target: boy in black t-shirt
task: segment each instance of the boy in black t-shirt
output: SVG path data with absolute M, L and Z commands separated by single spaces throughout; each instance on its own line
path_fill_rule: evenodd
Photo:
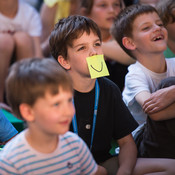
M 155 171 L 154 167 L 163 167 L 157 165 L 157 160 L 150 163 L 150 160 L 144 161 L 146 159 L 140 159 L 135 169 L 134 169 L 137 155 L 137 150 L 133 139 L 131 133 L 138 125 L 130 113 L 122 100 L 121 94 L 117 86 L 109 80 L 103 78 L 91 79 L 90 73 L 88 69 L 88 65 L 86 61 L 87 57 L 102 55 L 101 40 L 101 35 L 98 26 L 89 18 L 82 16 L 75 15 L 61 20 L 56 24 L 54 30 L 51 32 L 50 41 L 51 52 L 53 56 L 63 68 L 65 68 L 72 78 L 74 91 L 75 89 L 74 101 L 76 113 L 72 122 L 73 127 L 72 128 L 79 136 L 83 138 L 89 147 L 95 159 L 98 163 L 106 168 L 109 174 L 132 174 L 133 168 L 134 170 L 134 174 L 143 174 Z M 120 148 L 120 151 L 118 157 L 113 157 L 109 154 L 110 146 L 112 139 L 116 140 Z M 139 167 L 143 164 L 142 168 Z M 164 170 L 166 170 L 165 166 Z

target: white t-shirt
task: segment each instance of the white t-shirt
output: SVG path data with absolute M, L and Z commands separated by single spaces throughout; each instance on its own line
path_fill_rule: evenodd
M 135 97 L 137 94 L 143 91 L 147 91 L 151 93 L 153 93 L 157 87 L 160 82 L 164 79 L 171 76 L 175 76 L 175 58 L 170 58 L 172 59 L 166 59 L 167 67 L 167 71 L 164 73 L 156 73 L 151 71 L 142 65 L 137 61 L 136 63 L 129 66 L 128 71 L 129 69 L 127 76 L 126 74 L 125 82 L 125 86 L 124 90 L 122 94 L 123 95 L 123 99 L 125 103 L 128 107 L 130 111 L 135 119 L 139 124 L 143 124 L 146 120 L 146 115 L 143 111 L 141 106 L 136 102 Z
M 29 34 L 30 36 L 37 37 L 41 35 L 42 27 L 40 16 L 36 9 L 30 5 L 20 0 L 19 0 L 19 4 L 17 13 L 15 17 L 13 18 L 9 18 L 0 13 L 0 32 L 8 32 L 23 31 Z
M 10 141 L 8 142 L 0 153 L 0 174 L 4 175 L 8 174 L 35 175 L 41 175 L 48 174 L 52 175 L 71 174 L 69 175 L 76 174 L 89 175 L 94 174 L 97 170 L 97 165 L 92 156 L 88 148 L 82 139 L 75 134 L 71 132 L 67 132 L 66 134 L 59 136 L 59 140 L 58 145 L 54 152 L 48 154 L 39 152 L 29 145 L 28 141 L 27 141 L 25 136 L 26 130 L 24 130 Z

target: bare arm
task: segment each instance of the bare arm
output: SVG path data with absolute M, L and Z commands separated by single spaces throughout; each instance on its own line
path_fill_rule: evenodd
M 134 168 L 136 163 L 137 153 L 137 149 L 135 143 L 131 134 L 128 135 L 123 138 L 118 140 L 119 148 L 120 146 L 119 159 L 119 168 L 117 174 L 118 175 L 127 175 L 131 174 Z
M 42 51 L 45 56 L 48 56 L 50 54 L 49 41 L 49 37 L 52 30 L 54 26 L 54 22 L 56 14 L 56 9 L 57 11 L 58 6 L 57 4 L 52 7 L 48 7 L 45 3 L 43 3 L 40 13 L 42 23 L 43 27 L 42 29 L 41 44 Z
M 175 118 L 175 103 L 172 103 L 172 104 L 168 106 L 157 112 L 151 113 L 147 113 L 152 120 L 156 120 L 157 121 L 170 119 Z M 142 106 L 143 106 L 145 101 L 149 99 L 151 97 L 151 93 L 147 91 L 144 91 L 140 92 L 140 93 L 135 96 L 137 97 L 135 97 L 137 102 Z
M 113 41 L 107 41 L 109 42 L 102 43 L 102 48 L 105 56 L 110 58 L 120 63 L 125 65 L 129 65 L 135 63 L 135 60 L 125 53 L 123 50 L 115 40 L 111 40 Z
M 98 168 L 96 173 L 94 174 L 97 175 L 107 175 L 107 170 L 103 167 L 99 165 L 98 164 Z
M 145 112 L 150 114 L 153 113 L 157 112 L 167 107 L 171 104 L 175 102 L 175 87 L 174 85 L 172 86 L 158 90 L 155 92 L 151 94 L 150 98 L 147 99 L 143 104 L 143 109 Z
M 56 11 L 58 7 L 57 6 L 59 5 L 52 6 L 54 7 L 48 7 L 44 2 L 41 8 L 40 13 L 40 14 L 43 27 L 41 39 L 41 42 L 43 42 L 47 39 L 50 34 L 50 33 L 54 26 L 54 21 L 56 13 Z

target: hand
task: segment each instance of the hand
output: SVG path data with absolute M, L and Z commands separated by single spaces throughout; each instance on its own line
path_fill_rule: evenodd
M 171 93 L 172 88 L 171 87 L 165 88 L 158 90 L 155 92 L 151 94 L 150 98 L 146 99 L 142 107 L 145 113 L 150 114 L 156 113 L 156 112 L 160 111 L 168 106 L 174 102 L 175 100 L 174 96 L 172 96 L 172 91 Z
M 94 174 L 97 175 L 107 175 L 107 170 L 103 167 L 99 165 L 98 164 L 98 169 L 96 173 Z

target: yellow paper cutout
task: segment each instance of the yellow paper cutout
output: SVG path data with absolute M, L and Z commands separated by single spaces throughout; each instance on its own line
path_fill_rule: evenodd
M 109 76 L 109 72 L 105 62 L 104 57 L 103 55 L 93 55 L 95 56 L 88 57 L 86 58 L 90 74 L 91 78 L 92 79 L 101 77 L 105 76 Z

